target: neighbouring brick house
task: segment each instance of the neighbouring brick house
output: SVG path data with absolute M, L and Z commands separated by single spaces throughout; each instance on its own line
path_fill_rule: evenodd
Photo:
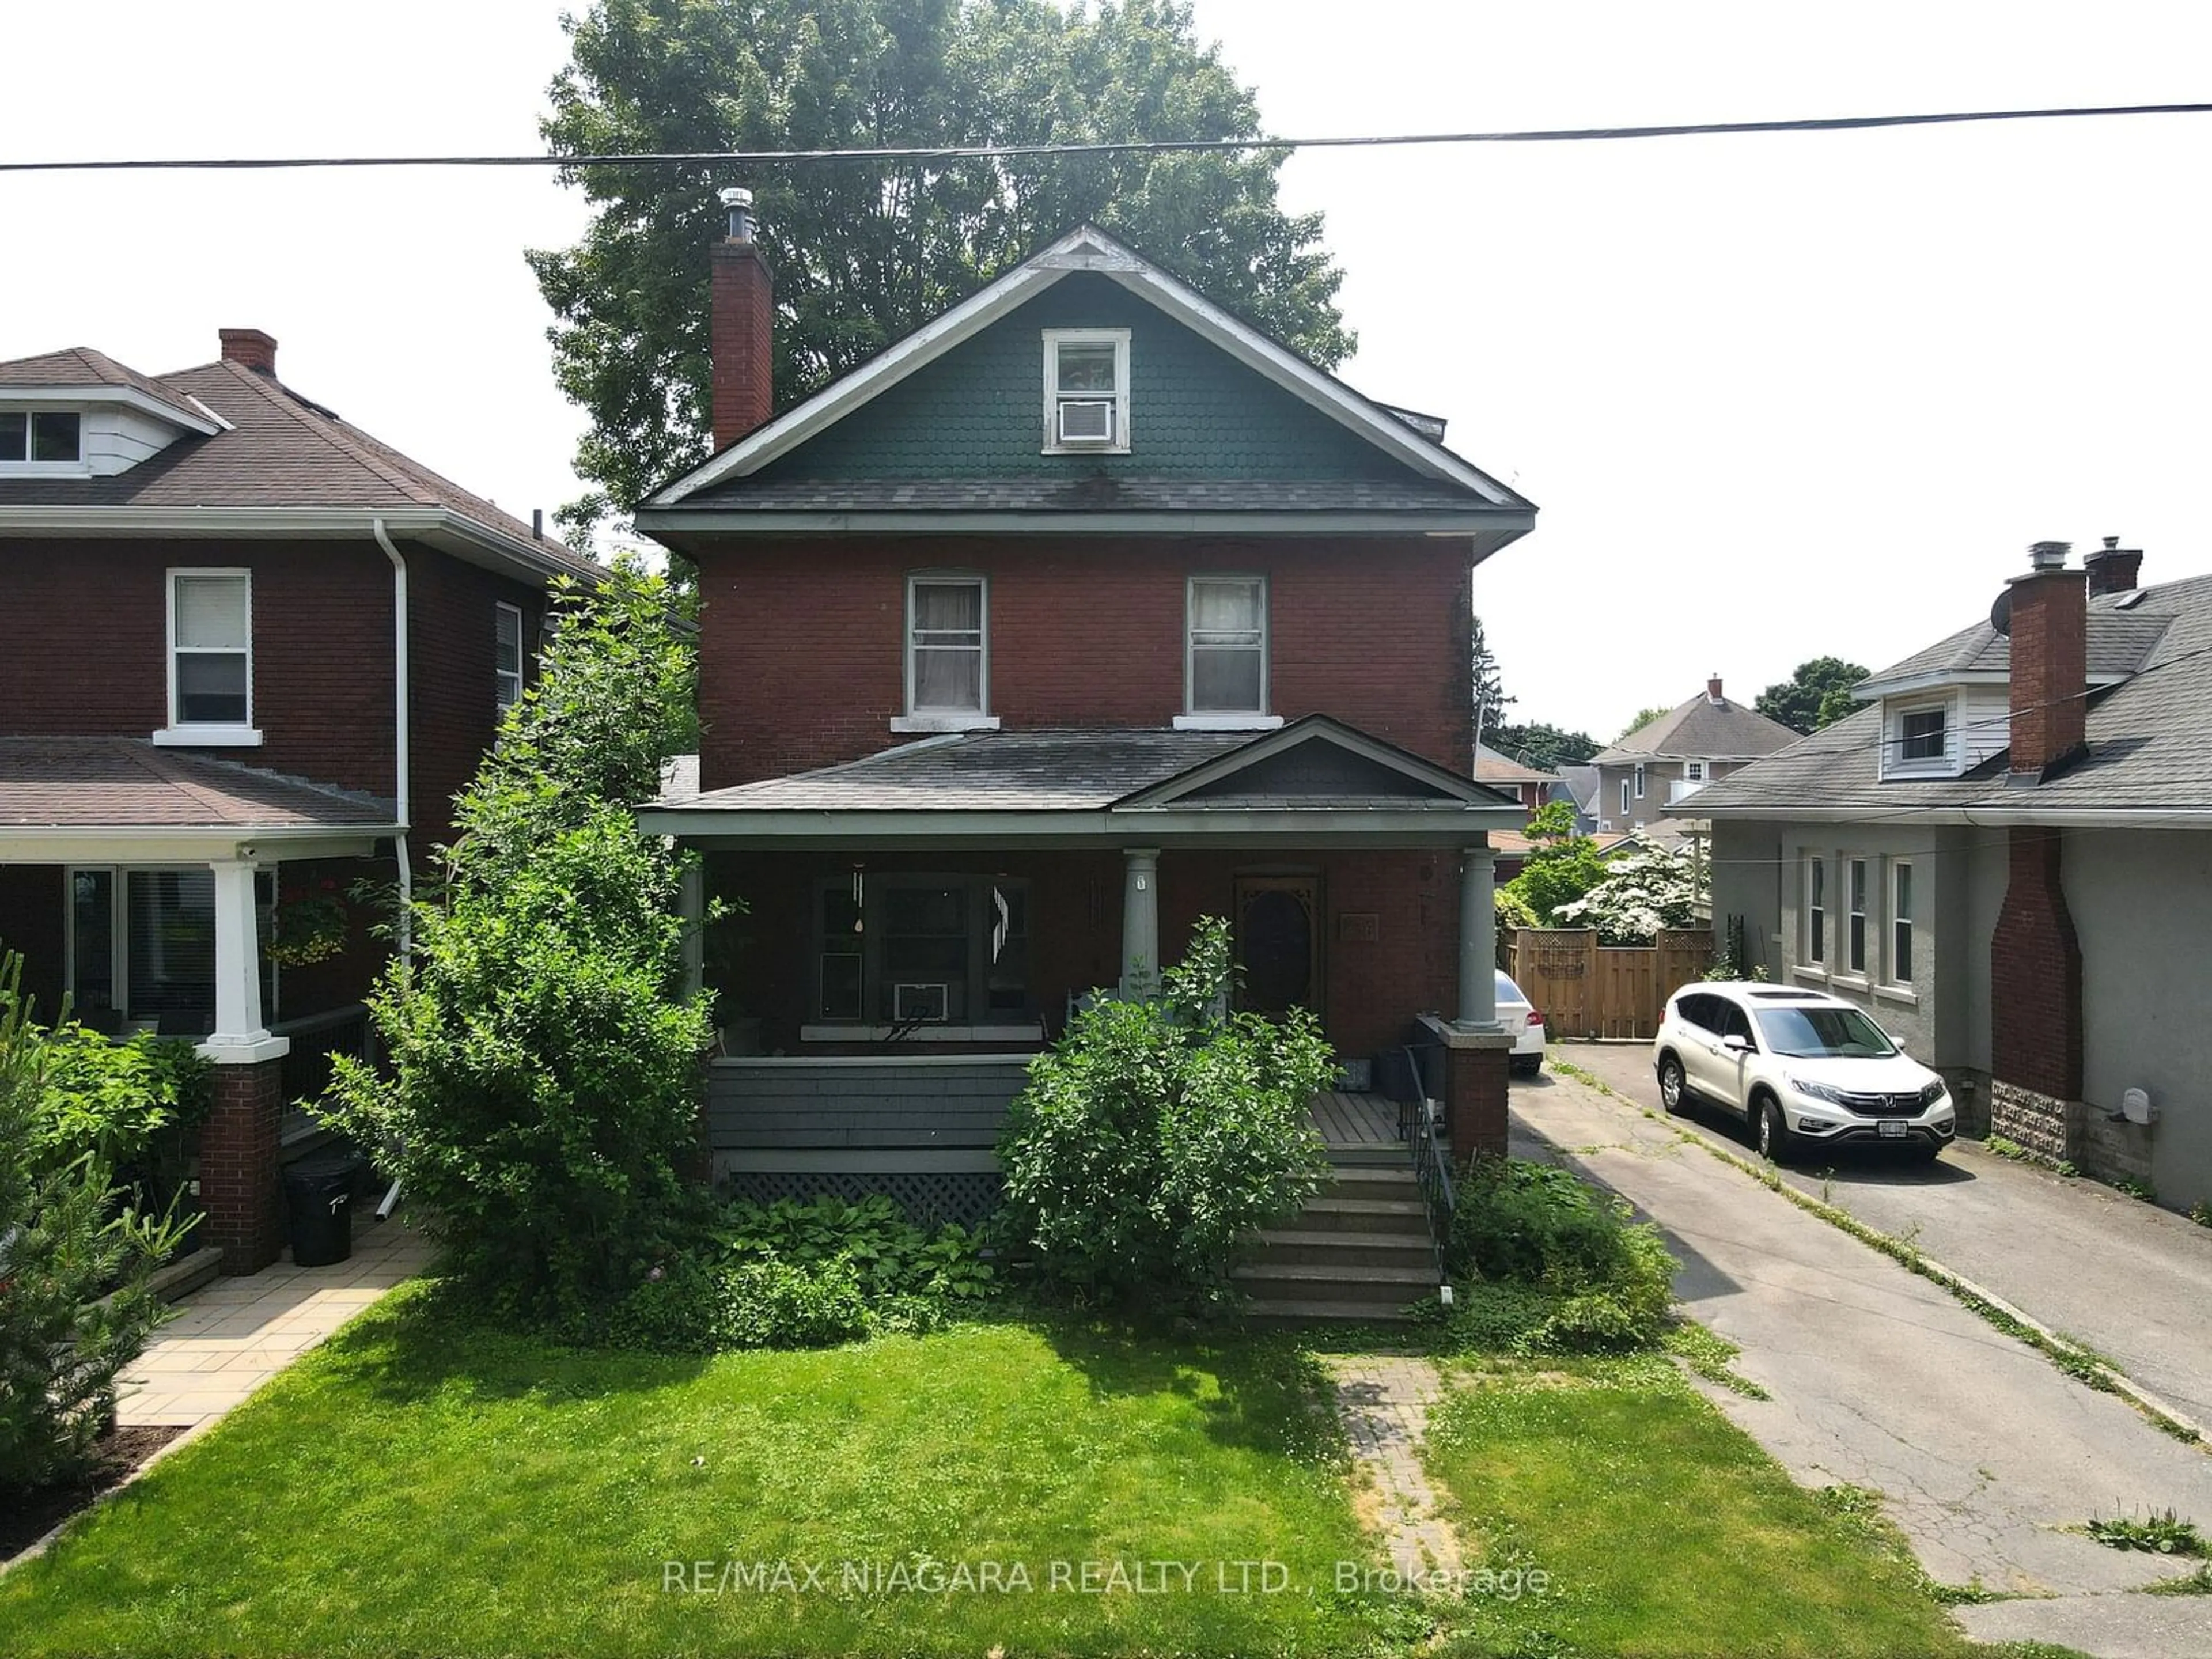
M 1091 227 L 1073 233 L 828 388 L 771 421 L 769 277 L 742 207 L 714 254 L 714 458 L 645 501 L 636 522 L 699 568 L 702 744 L 641 821 L 706 851 L 704 884 L 749 907 L 707 949 L 732 1050 L 712 1066 L 709 1119 L 720 1170 L 761 1192 L 863 1178 L 988 1186 L 996 1126 L 1027 1060 L 1094 988 L 1146 994 L 1202 915 L 1231 919 L 1252 1007 L 1310 1006 L 1346 1057 L 1395 1047 L 1423 1013 L 1451 1055 L 1454 1105 L 1489 1113 L 1461 1146 L 1503 1139 L 1505 1042 L 1492 1036 L 1492 857 L 1485 835 L 1522 822 L 1522 805 L 1475 781 L 1468 673 L 1474 567 L 1532 527 L 1534 507 L 1442 446 L 1442 424 L 1370 402 Z
M 286 1105 L 320 1087 L 331 1048 L 361 1041 L 361 1000 L 384 952 L 356 906 L 341 953 L 308 965 L 276 967 L 265 947 L 277 908 L 307 898 L 323 908 L 359 879 L 409 880 L 430 847 L 450 837 L 450 803 L 491 741 L 502 704 L 520 693 L 543 622 L 549 578 L 595 569 L 514 519 L 357 430 L 276 378 L 276 341 L 256 330 L 222 330 L 217 362 L 149 377 L 83 348 L 0 363 L 0 945 L 24 955 L 26 989 L 48 1019 L 67 1001 L 77 1018 L 113 1035 L 143 1028 L 198 1039 L 218 1064 L 218 1105 L 200 1147 L 200 1196 L 231 1271 L 252 1270 L 276 1251 L 276 1172 L 284 1138 L 313 1127 Z
M 1713 909 L 1717 929 L 1741 916 L 1751 963 L 1784 981 L 1825 986 L 1865 1005 L 1917 1057 L 1952 1078 L 1966 1126 L 2105 1173 L 2154 1184 L 2161 1201 L 2184 1206 L 2212 1200 L 2212 975 L 2206 968 L 2212 908 L 2212 576 L 2138 587 L 2141 554 L 2112 543 L 2069 568 L 2065 544 L 2037 544 L 2027 571 L 2008 582 L 1990 622 L 1976 623 L 1856 686 L 1865 708 L 1701 793 L 1698 805 L 1714 823 Z

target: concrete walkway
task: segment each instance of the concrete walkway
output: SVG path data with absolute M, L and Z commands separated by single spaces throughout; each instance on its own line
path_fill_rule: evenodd
M 1462 1561 L 1455 1534 L 1443 1519 L 1419 1454 L 1426 1433 L 1428 1411 L 1445 1391 L 1437 1366 L 1431 1359 L 1407 1356 L 1342 1356 L 1328 1360 L 1354 1456 L 1374 1484 L 1375 1506 L 1368 1522 L 1382 1534 L 1393 1569 L 1410 1585 L 1459 1573 Z
M 1873 1150 L 1839 1149 L 1784 1173 L 1790 1182 L 1891 1236 L 1911 1237 L 1923 1253 L 2117 1363 L 2122 1372 L 2199 1426 L 2212 1431 L 2212 1230 L 2084 1178 L 2065 1178 L 1990 1153 L 1975 1142 L 1955 1144 L 1934 1166 L 1908 1166 Z M 1559 1052 L 1643 1106 L 1660 1108 L 1648 1043 L 1565 1044 Z M 1742 1154 L 1748 1133 L 1733 1113 L 1699 1103 L 1677 1125 Z
M 2167 1510 L 2212 1523 L 2212 1456 L 2162 1434 L 2123 1401 L 2075 1382 L 2034 1351 L 1996 1332 L 1944 1291 L 1683 1140 L 1669 1123 L 1572 1080 L 1558 1076 L 1512 1091 L 1516 1154 L 1553 1158 L 1620 1193 L 1661 1225 L 1684 1265 L 1675 1284 L 1687 1312 L 1742 1348 L 1736 1369 L 1771 1394 L 1765 1401 L 1708 1389 L 1715 1402 L 1805 1485 L 1846 1482 L 1880 1491 L 1926 1570 L 1938 1581 L 2034 1598 L 1959 1610 L 1968 1630 L 2063 1641 L 2106 1659 L 2160 1659 L 2206 1650 L 2203 1598 L 2131 1594 L 2157 1579 L 2184 1575 L 2194 1564 L 2106 1549 L 2075 1529 L 2094 1516 Z M 2096 1617 L 2082 1619 L 2080 1598 L 2094 1598 Z
M 428 1257 L 428 1242 L 397 1220 L 357 1222 L 352 1256 L 345 1262 L 321 1267 L 296 1268 L 286 1253 L 277 1264 L 252 1275 L 216 1279 L 183 1299 L 179 1315 L 157 1330 L 141 1358 L 123 1376 L 117 1413 L 118 1425 L 199 1427 L 223 1415 L 298 1357 L 421 1268 Z

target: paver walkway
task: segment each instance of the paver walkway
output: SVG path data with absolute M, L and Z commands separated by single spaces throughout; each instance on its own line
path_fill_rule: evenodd
M 202 1425 L 231 1409 L 307 1350 L 422 1268 L 428 1256 L 428 1243 L 399 1220 L 357 1223 L 351 1258 L 321 1268 L 294 1267 L 287 1252 L 278 1263 L 255 1274 L 216 1279 L 183 1299 L 180 1314 L 158 1329 L 138 1361 L 123 1376 L 117 1413 L 118 1425 Z
M 1460 1572 L 1462 1564 L 1456 1538 L 1437 1511 L 1437 1500 L 1419 1457 L 1430 1408 L 1445 1391 L 1437 1366 L 1426 1358 L 1396 1356 L 1345 1356 L 1328 1361 L 1354 1455 L 1372 1478 L 1376 1495 L 1376 1526 L 1382 1533 L 1393 1568 L 1411 1582 Z

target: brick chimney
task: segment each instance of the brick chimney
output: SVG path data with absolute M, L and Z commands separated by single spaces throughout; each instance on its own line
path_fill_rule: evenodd
M 277 340 L 257 328 L 222 328 L 219 331 L 222 360 L 275 378 Z
M 710 356 L 714 447 L 721 451 L 768 421 L 773 410 L 773 276 L 755 240 L 750 191 L 733 187 L 720 192 L 729 218 L 726 237 L 712 249 Z
M 2121 550 L 2117 536 L 2105 537 L 2103 548 L 2087 556 L 2085 562 L 2090 597 L 2132 591 L 2137 586 L 2142 553 L 2140 550 Z
M 1723 703 L 1723 680 L 1717 673 L 1710 677 L 1706 684 L 1706 693 L 1709 702 L 1717 706 Z
M 2087 583 L 2082 571 L 2066 568 L 2069 543 L 2039 541 L 2030 547 L 2030 573 L 2012 578 L 2009 584 L 2009 762 L 2013 782 L 2031 784 L 2081 750 L 2085 743 L 2087 677 Z

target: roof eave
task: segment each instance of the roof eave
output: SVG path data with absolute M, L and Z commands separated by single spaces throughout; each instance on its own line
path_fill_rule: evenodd
M 641 508 L 634 519 L 639 531 L 656 536 L 708 534 L 778 536 L 861 532 L 988 534 L 1170 534 L 1255 533 L 1291 535 L 1352 534 L 1465 536 L 1485 541 L 1484 558 L 1534 529 L 1534 510 L 1472 507 L 1467 509 L 1399 513 L 1369 511 L 1079 513 L 1063 511 L 782 511 L 725 508 Z
M 2212 806 L 2079 807 L 2021 802 L 1916 804 L 1888 801 L 1878 805 L 1842 806 L 1822 803 L 1707 803 L 1699 799 L 1699 815 L 1711 819 L 1783 820 L 1827 823 L 1921 823 L 2001 827 L 2017 824 L 2088 829 L 2184 829 L 2212 827 Z

